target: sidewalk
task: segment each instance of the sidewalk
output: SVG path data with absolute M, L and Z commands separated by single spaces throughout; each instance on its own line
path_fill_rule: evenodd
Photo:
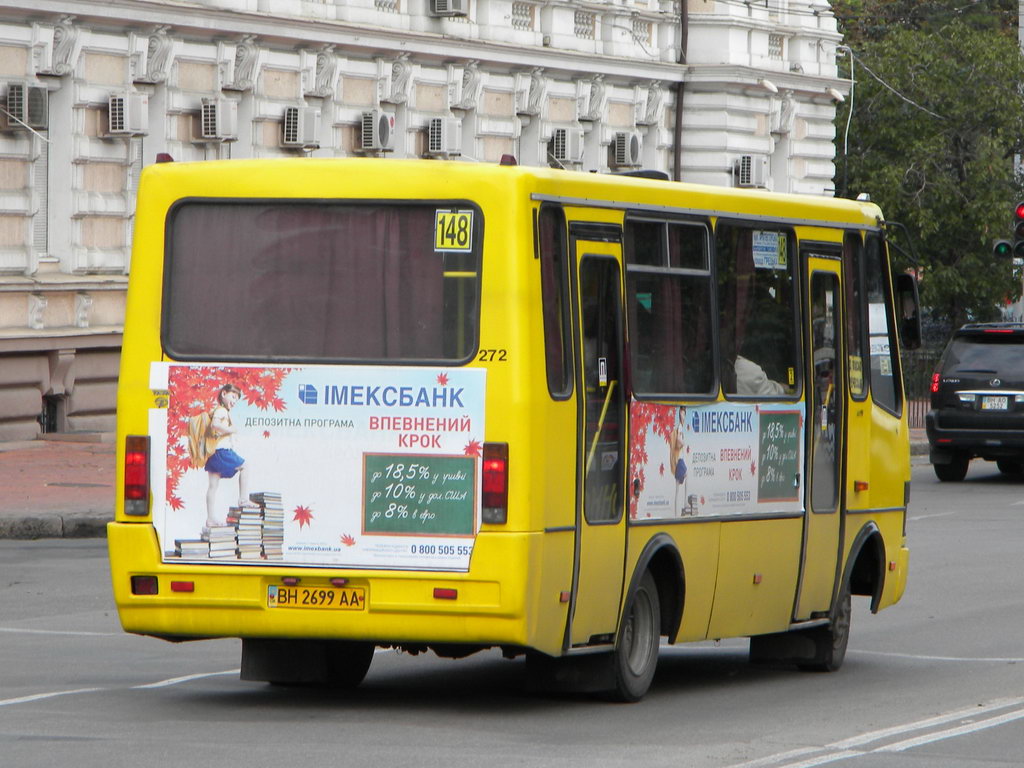
M 88 538 L 106 537 L 105 524 L 113 518 L 115 471 L 115 446 L 113 433 L 83 433 L 47 436 L 55 439 L 0 443 L 0 539 L 26 539 L 67 537 Z
M 5 443 L 0 442 L 0 539 L 73 538 L 101 538 L 106 536 L 105 525 L 113 516 L 115 489 L 115 452 L 114 435 L 109 433 L 91 433 L 80 435 L 59 435 L 51 439 Z M 911 431 L 911 454 L 917 456 L 929 453 L 923 428 Z

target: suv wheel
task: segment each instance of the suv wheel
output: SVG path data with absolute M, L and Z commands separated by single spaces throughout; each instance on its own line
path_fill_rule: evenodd
M 945 482 L 961 482 L 966 476 L 970 459 L 968 455 L 962 452 L 956 452 L 950 458 L 949 463 L 943 464 L 934 464 L 933 467 L 936 475 L 939 480 Z
M 1013 476 L 1019 476 L 1024 475 L 1024 464 L 1020 460 L 1008 459 L 998 459 L 996 463 L 1000 472 L 1006 475 Z

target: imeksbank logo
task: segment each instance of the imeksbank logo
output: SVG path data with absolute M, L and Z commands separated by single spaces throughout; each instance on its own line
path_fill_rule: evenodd
M 318 393 L 316 387 L 311 384 L 300 384 L 299 386 L 298 397 L 303 404 L 310 405 L 318 405 Z

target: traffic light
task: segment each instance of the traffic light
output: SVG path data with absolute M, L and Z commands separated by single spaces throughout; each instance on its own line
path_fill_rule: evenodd
M 1024 202 L 1019 202 L 1015 207 L 1014 211 L 1013 232 L 1013 246 L 1012 255 L 1016 258 L 1024 258 Z
M 993 255 L 998 259 L 1009 259 L 1013 251 L 1013 244 L 1008 240 L 996 240 L 993 245 Z

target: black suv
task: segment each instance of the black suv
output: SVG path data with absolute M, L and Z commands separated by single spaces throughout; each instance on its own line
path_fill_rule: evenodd
M 931 385 L 931 408 L 926 417 L 926 427 L 930 448 L 930 459 L 937 477 L 943 481 L 961 481 L 965 477 L 970 459 L 976 457 L 996 461 L 1000 472 L 1015 475 L 1024 474 L 1024 323 L 979 323 L 964 325 L 954 333 L 942 355 L 938 371 L 933 374 Z

